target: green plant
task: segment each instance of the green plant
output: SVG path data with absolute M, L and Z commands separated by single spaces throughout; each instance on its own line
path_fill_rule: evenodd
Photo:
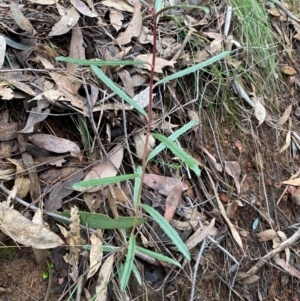
M 200 176 L 201 172 L 197 163 L 194 159 L 175 142 L 180 136 L 192 128 L 197 122 L 191 121 L 168 137 L 157 133 L 150 134 L 161 142 L 147 157 L 146 152 L 152 119 L 152 95 L 154 87 L 195 72 L 204 68 L 216 62 L 229 55 L 229 51 L 223 52 L 205 61 L 192 66 L 165 77 L 160 80 L 154 85 L 154 73 L 157 33 L 157 20 L 160 14 L 168 8 L 163 8 L 163 2 L 160 0 L 155 2 L 155 6 L 148 7 L 153 19 L 153 51 L 149 89 L 149 98 L 148 113 L 109 78 L 105 74 L 98 66 L 132 65 L 142 63 L 135 61 L 104 61 L 78 60 L 70 58 L 59 57 L 58 60 L 65 62 L 90 66 L 99 79 L 119 96 L 127 102 L 140 113 L 148 117 L 146 139 L 142 166 L 138 166 L 135 174 L 129 175 L 118 176 L 110 178 L 96 180 L 82 181 L 73 185 L 74 189 L 105 185 L 128 179 L 135 179 L 133 200 L 135 211 L 135 216 L 133 221 L 131 220 L 132 231 L 126 244 L 124 247 L 126 252 L 126 257 L 124 265 L 120 268 L 120 285 L 122 292 L 126 289 L 130 275 L 134 268 L 134 254 L 136 250 L 160 260 L 180 266 L 179 262 L 161 254 L 147 250 L 136 245 L 135 232 L 136 227 L 142 223 L 139 217 L 141 209 L 148 213 L 163 230 L 186 259 L 190 260 L 190 255 L 189 251 L 184 243 L 177 233 L 166 220 L 163 216 L 154 209 L 140 202 L 143 179 L 147 162 L 151 160 L 160 153 L 163 149 L 167 148 L 179 158 L 181 162 L 193 170 L 196 175 Z M 106 249 L 117 250 L 110 246 Z M 112 224 L 119 228 L 117 224 Z M 160 11 L 156 11 L 157 7 Z

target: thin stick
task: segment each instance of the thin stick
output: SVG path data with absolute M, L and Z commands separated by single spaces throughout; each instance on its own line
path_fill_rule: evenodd
M 238 280 L 242 280 L 249 277 L 253 275 L 268 261 L 276 255 L 295 244 L 300 237 L 300 227 L 290 238 L 284 241 L 275 249 L 271 251 L 261 258 L 249 271 L 244 274 L 238 275 L 237 278 Z

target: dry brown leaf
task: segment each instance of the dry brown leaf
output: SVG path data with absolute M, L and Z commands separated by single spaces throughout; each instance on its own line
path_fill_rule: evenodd
M 139 159 L 141 159 L 143 158 L 146 135 L 144 131 L 141 131 L 134 135 L 134 142 L 136 150 L 136 154 Z M 147 151 L 146 156 L 146 158 L 153 149 L 155 145 L 155 140 L 152 135 L 149 135 L 147 147 Z
M 251 284 L 257 282 L 260 278 L 260 276 L 254 275 L 251 276 L 246 278 L 243 280 L 244 285 L 245 284 Z
M 291 114 L 292 110 L 292 104 L 290 104 L 286 109 L 282 116 L 278 119 L 277 123 L 280 125 L 283 125 L 289 118 Z
M 1 83 L 0 84 L 0 95 L 1 99 L 6 100 L 10 100 L 14 98 L 13 90 L 12 89 L 8 87 L 8 83 L 3 82 Z
M 187 241 L 185 243 L 188 249 L 190 250 L 192 249 L 202 241 L 209 235 L 214 236 L 216 236 L 216 229 L 214 226 L 215 222 L 215 218 L 213 218 L 208 226 L 203 226 L 197 230 L 196 231 L 193 235 L 189 237 Z
M 158 192 L 166 196 L 173 190 L 178 181 L 176 178 L 174 178 L 162 176 L 151 174 L 145 174 L 144 178 L 143 183 L 155 190 L 158 190 Z M 188 186 L 184 183 L 182 183 L 182 190 L 187 190 Z
M 48 109 L 49 103 L 43 99 L 39 99 L 37 102 L 37 106 L 33 108 L 31 110 L 29 115 L 25 126 L 20 132 L 23 133 L 31 133 L 34 131 L 34 127 L 37 123 L 41 122 L 47 118 L 49 113 L 50 113 L 50 110 Z
M 118 71 L 118 75 L 122 81 L 122 84 L 123 82 L 125 92 L 131 97 L 135 96 L 134 95 L 134 86 L 131 75 L 130 74 L 127 70 L 124 69 L 119 72 Z
M 290 129 L 287 133 L 286 137 L 286 141 L 285 143 L 280 150 L 279 153 L 281 153 L 287 149 L 288 149 L 291 143 L 291 131 Z
M 256 118 L 259 122 L 259 125 L 261 125 L 264 121 L 266 117 L 266 112 L 265 108 L 262 103 L 260 99 L 256 97 L 253 97 L 252 100 L 254 104 L 254 113 Z
M 132 38 L 136 38 L 140 36 L 142 25 L 142 20 L 141 5 L 135 5 L 134 7 L 134 11 L 133 16 L 130 22 L 125 31 L 120 33 L 116 41 L 117 44 L 124 45 L 130 43 Z
M 45 134 L 36 134 L 29 136 L 29 140 L 34 144 L 47 150 L 56 153 L 65 153 L 70 152 L 71 156 L 75 156 L 75 157 L 80 155 L 80 149 L 77 144 L 69 140 L 51 135 Z
M 211 155 L 205 147 L 201 146 L 200 146 L 202 151 L 208 156 L 208 158 L 217 171 L 221 172 L 222 170 L 222 165 L 219 163 L 217 163 L 216 159 Z
M 70 8 L 65 10 L 64 14 L 61 18 L 53 27 L 51 31 L 48 36 L 57 36 L 62 35 L 69 32 L 77 23 L 80 17 L 79 12 L 78 14 L 77 10 L 73 7 Z
M 109 14 L 110 21 L 112 26 L 118 31 L 122 28 L 122 22 L 124 19 L 124 15 L 120 12 L 115 10 L 111 10 Z
M 182 193 L 182 184 L 184 184 L 180 181 L 178 181 L 178 182 L 174 187 L 170 193 L 169 193 L 167 199 L 166 197 L 165 211 L 164 215 L 165 219 L 169 222 L 171 221 L 173 217 L 180 202 Z
M 86 16 L 91 18 L 96 17 L 97 17 L 97 14 L 91 11 L 85 3 L 80 0 L 71 0 L 71 4 L 77 9 L 77 11 Z
M 85 45 L 83 38 L 82 31 L 80 27 L 81 26 L 75 26 L 72 30 L 72 34 L 70 46 L 70 51 L 69 56 L 74 59 L 85 59 L 85 49 L 84 45 Z M 78 65 L 76 64 L 72 64 L 68 63 L 67 65 L 67 69 L 70 73 L 74 73 L 78 70 Z M 76 0 L 76 2 L 78 1 L 80 0 Z
M 106 259 L 101 268 L 99 272 L 99 273 L 96 286 L 96 293 L 97 297 L 94 301 L 105 301 L 107 300 L 107 296 L 108 290 L 107 292 L 107 287 L 112 271 L 114 262 L 115 254 L 116 253 L 113 253 Z
M 254 158 L 254 162 L 256 166 L 258 169 L 262 170 L 264 165 L 263 162 L 264 164 L 263 155 L 260 153 L 262 152 L 257 151 L 255 154 Z
M 138 39 L 141 44 L 146 44 L 150 43 L 153 44 L 153 34 L 151 30 L 149 30 L 149 28 L 145 26 L 142 26 L 142 30 L 140 35 Z
M 273 238 L 277 236 L 277 235 L 276 231 L 272 229 L 267 229 L 269 230 L 266 230 L 256 234 L 259 240 L 259 241 L 264 242 L 271 240 L 273 240 Z
M 286 271 L 293 276 L 298 278 L 299 280 L 300 278 L 300 271 L 293 266 L 291 265 L 283 259 L 278 255 L 277 254 L 274 258 L 275 262 L 280 266 Z
M 100 239 L 94 234 L 92 234 L 90 238 L 91 244 L 90 257 L 89 255 L 90 263 L 90 267 L 88 272 L 87 279 L 91 278 L 98 270 L 100 267 L 103 255 L 102 243 Z
M 163 68 L 167 66 L 174 67 L 175 61 L 172 61 L 166 60 L 162 58 L 156 57 L 155 61 L 155 65 L 154 72 L 159 73 L 163 73 Z M 134 59 L 137 60 L 145 62 L 145 64 L 139 65 L 138 66 L 144 69 L 151 71 L 152 59 L 152 54 L 141 54 L 143 55 L 139 55 Z
M 234 180 L 238 195 L 240 192 L 240 182 L 241 168 L 238 162 L 236 161 L 225 161 L 225 172 L 233 178 Z
M 296 179 L 291 179 L 281 182 L 284 184 L 286 184 L 294 186 L 300 186 L 300 178 L 294 178 Z
M 36 93 L 28 86 L 30 85 L 21 82 L 4 73 L 1 73 L 1 79 L 6 81 L 11 85 L 20 90 L 32 96 L 36 96 Z
M 24 16 L 19 7 L 19 4 L 16 2 L 12 2 L 10 5 L 12 16 L 18 26 L 23 30 L 30 35 L 35 35 L 36 33 L 36 32 L 29 20 Z
M 40 174 L 39 179 L 44 183 L 48 185 L 52 185 L 57 182 L 65 180 L 65 179 L 73 174 L 79 170 L 75 167 L 70 167 L 72 166 L 64 168 L 59 169 L 55 168 L 51 168 Z
M 84 180 L 85 181 L 93 179 L 98 179 L 115 176 L 118 172 L 123 159 L 124 149 L 122 145 L 118 144 L 109 154 L 109 158 L 99 163 L 95 164 L 85 177 Z M 104 187 L 102 186 L 100 187 L 94 187 L 87 190 L 88 192 L 95 192 L 100 190 Z M 78 189 L 78 191 L 86 190 L 87 189 Z
M 12 123 L 0 123 L 0 141 L 9 141 L 14 139 L 17 137 L 17 133 L 16 132 L 18 129 L 18 123 L 16 122 Z
M 240 140 L 236 140 L 234 143 L 236 148 L 238 149 L 241 154 L 243 150 L 243 145 L 241 141 Z
M 100 208 L 100 206 L 103 202 L 103 196 L 99 191 L 97 192 L 92 193 L 88 192 L 84 193 L 83 196 L 84 201 L 88 207 L 91 212 L 95 212 L 96 210 Z
M 268 10 L 268 11 L 272 16 L 276 17 L 280 17 L 281 15 L 279 11 L 276 7 L 274 7 Z
M 37 4 L 46 5 L 50 5 L 55 4 L 57 0 L 28 0 L 31 2 Z
M 31 221 L 25 217 L 20 213 L 9 206 L 8 202 L 0 202 L 0 220 L 1 218 L 0 228 L 5 234 L 9 236 L 15 241 L 26 246 L 30 246 L 34 248 L 41 249 L 48 249 L 57 247 L 63 245 L 63 241 L 59 237 L 59 236 L 52 232 L 42 225 L 36 224 Z
M 46 210 L 51 211 L 57 210 L 61 208 L 62 206 L 63 199 L 73 193 L 72 186 L 74 184 L 78 182 L 83 179 L 84 175 L 84 174 L 83 170 L 79 169 L 75 169 L 74 174 L 63 181 L 61 181 L 52 188 L 50 192 L 49 196 L 46 202 L 45 201 Z
M 297 72 L 295 69 L 289 66 L 285 66 L 287 65 L 283 66 L 282 67 L 281 69 L 284 74 L 289 75 L 291 76 L 296 74 Z
M 149 104 L 149 87 L 147 87 L 147 88 L 143 90 L 132 99 L 143 108 L 147 107 Z M 152 100 L 153 98 L 156 94 L 153 94 L 152 96 Z
M 133 6 L 129 5 L 126 1 L 120 0 L 105 0 L 101 2 L 103 6 L 104 4 L 105 6 L 120 10 L 121 11 L 125 11 L 133 14 L 134 10 Z
M 273 238 L 273 247 L 274 249 L 281 245 L 282 242 L 286 240 L 287 240 L 287 238 L 286 234 L 282 231 L 277 231 L 277 233 L 276 237 Z M 290 257 L 290 249 L 288 248 L 285 249 L 286 257 L 286 263 L 288 264 Z

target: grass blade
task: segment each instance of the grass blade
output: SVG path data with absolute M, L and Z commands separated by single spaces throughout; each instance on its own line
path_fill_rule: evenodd
M 153 219 L 157 222 L 162 229 L 168 236 L 178 249 L 183 255 L 186 259 L 191 260 L 190 252 L 189 251 L 187 247 L 182 240 L 177 232 L 171 226 L 163 216 L 157 211 L 151 207 L 145 204 L 141 204 L 142 208 L 149 214 L 150 214 Z
M 181 264 L 177 261 L 171 258 L 156 252 L 154 252 L 150 250 L 137 246 L 136 249 L 138 251 L 148 256 L 152 257 L 161 261 L 162 261 L 175 265 L 179 267 L 181 267 Z
M 123 293 L 124 292 L 128 283 L 129 279 L 133 266 L 134 257 L 136 246 L 135 236 L 132 234 L 131 234 L 129 239 L 128 252 L 127 250 L 126 260 L 122 270 L 120 281 L 120 289 Z
M 182 70 L 164 78 L 157 82 L 156 85 L 162 84 L 170 81 L 174 79 L 182 77 L 186 75 L 194 72 L 198 70 L 208 66 L 220 60 L 225 57 L 231 53 L 230 51 L 225 51 L 205 61 L 194 65 L 188 68 Z
M 136 171 L 137 172 L 135 173 L 139 175 L 140 176 L 135 178 L 134 187 L 134 197 L 133 195 L 134 207 L 136 208 L 139 202 L 139 188 L 141 184 L 142 174 L 142 166 L 138 166 Z
M 160 134 L 152 134 L 153 136 L 154 137 L 161 141 L 168 149 L 184 163 L 191 169 L 195 172 L 196 175 L 200 177 L 201 173 L 201 172 L 197 163 L 194 159 L 177 144 L 166 137 Z
M 143 108 L 138 104 L 130 97 L 128 96 L 126 92 L 125 92 L 108 77 L 105 75 L 103 71 L 96 66 L 91 66 L 91 68 L 98 77 L 101 80 L 113 91 L 120 97 L 124 99 L 127 102 L 134 108 L 139 112 L 145 116 L 147 116 L 147 114 Z
M 189 130 L 195 125 L 198 123 L 192 119 L 190 122 L 186 124 L 178 130 L 171 134 L 168 138 L 169 140 L 174 141 L 180 137 L 183 134 Z M 150 153 L 147 159 L 147 161 L 149 161 L 153 159 L 156 156 L 163 150 L 165 149 L 165 145 L 161 143 Z
M 87 212 L 83 211 L 79 211 L 80 223 L 81 224 L 90 228 L 97 229 L 125 229 L 132 228 L 134 225 L 136 220 L 136 225 L 140 225 L 144 223 L 145 219 L 141 218 L 129 217 L 122 217 L 120 216 L 114 219 L 113 219 L 108 216 L 104 214 Z M 62 212 L 56 212 L 56 214 L 66 217 L 70 218 L 70 210 L 66 210 Z M 62 220 L 61 220 L 57 217 L 55 219 L 61 222 L 66 223 L 66 221 Z
M 107 177 L 102 179 L 94 179 L 85 181 L 81 181 L 77 183 L 73 184 L 72 189 L 77 190 L 75 189 L 84 188 L 89 188 L 98 186 L 107 185 L 127 180 L 134 179 L 141 176 L 138 174 L 126 174 L 128 175 L 123 175 L 111 177 Z
M 76 59 L 69 57 L 65 57 L 61 56 L 56 58 L 57 61 L 67 62 L 68 63 L 81 65 L 86 66 L 123 66 L 132 65 L 145 64 L 147 63 L 143 61 L 123 60 L 94 60 L 80 59 Z

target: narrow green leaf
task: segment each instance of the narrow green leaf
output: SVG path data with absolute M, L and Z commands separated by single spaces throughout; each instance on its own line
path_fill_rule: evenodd
M 139 285 L 142 286 L 142 284 L 143 284 L 141 275 L 136 265 L 134 264 L 133 263 L 132 271 Z
M 133 266 L 134 257 L 136 246 L 135 236 L 132 234 L 131 233 L 129 240 L 129 242 L 128 249 L 124 266 L 122 270 L 122 272 L 120 282 L 120 289 L 123 293 L 124 292 L 127 286 L 129 279 Z
M 61 56 L 56 58 L 57 61 L 61 61 L 73 64 L 76 64 L 86 66 L 119 66 L 132 65 L 145 64 L 147 63 L 143 61 L 123 60 L 94 60 L 80 59 L 76 59 L 69 57 L 65 57 Z
M 201 172 L 198 165 L 196 161 L 177 144 L 166 137 L 160 134 L 152 134 L 152 136 L 156 138 L 162 142 L 168 149 L 184 163 L 195 172 L 196 175 L 200 177 Z
M 179 129 L 171 134 L 168 138 L 169 140 L 174 141 L 180 137 L 183 134 L 189 130 L 195 125 L 198 123 L 194 120 L 192 120 Z M 147 161 L 149 161 L 153 159 L 156 156 L 163 150 L 165 149 L 165 145 L 161 143 L 150 153 L 147 159 Z
M 225 57 L 231 53 L 230 51 L 225 51 L 205 61 L 194 65 L 188 68 L 182 70 L 164 78 L 157 82 L 157 85 L 165 83 L 177 78 L 179 78 L 203 68 L 208 66 L 220 60 Z
M 139 188 L 141 184 L 142 170 L 142 166 L 138 166 L 136 171 L 137 172 L 135 173 L 139 175 L 140 176 L 135 178 L 134 187 L 134 197 L 133 195 L 134 207 L 136 208 L 140 200 L 139 199 Z
M 93 179 L 85 181 L 81 181 L 74 184 L 73 183 L 72 189 L 77 190 L 75 189 L 84 188 L 88 188 L 111 184 L 127 180 L 134 179 L 140 176 L 141 175 L 135 174 L 126 174 L 128 175 L 123 175 L 111 177 L 101 178 L 103 179 Z
M 191 260 L 191 257 L 189 251 L 187 247 L 182 240 L 177 232 L 171 226 L 163 216 L 157 211 L 151 207 L 145 204 L 141 205 L 144 210 L 151 215 L 153 219 L 157 222 L 162 229 L 168 236 L 178 249 L 183 255 L 183 256 L 189 260 Z
M 81 224 L 90 228 L 99 229 L 127 229 L 133 227 L 133 226 L 135 222 L 135 217 L 121 217 L 121 216 L 115 219 L 110 218 L 110 217 L 104 214 L 79 211 L 80 221 Z M 58 214 L 65 217 L 70 217 L 70 210 L 67 210 L 63 212 L 55 212 Z M 141 218 L 137 218 L 137 225 L 142 225 L 145 221 L 145 219 Z M 59 217 L 54 219 L 60 221 Z M 64 220 L 61 222 L 66 223 Z
M 152 257 L 161 261 L 162 261 L 175 265 L 179 267 L 181 267 L 181 264 L 177 261 L 171 258 L 166 256 L 159 253 L 154 252 L 150 250 L 137 246 L 136 245 L 136 250 L 148 256 Z
M 130 97 L 128 96 L 126 92 L 125 92 L 108 77 L 105 75 L 103 71 L 96 66 L 91 66 L 91 68 L 98 77 L 101 80 L 113 91 L 120 97 L 122 98 L 127 102 L 139 112 L 144 115 L 147 116 L 147 114 L 143 108 Z

